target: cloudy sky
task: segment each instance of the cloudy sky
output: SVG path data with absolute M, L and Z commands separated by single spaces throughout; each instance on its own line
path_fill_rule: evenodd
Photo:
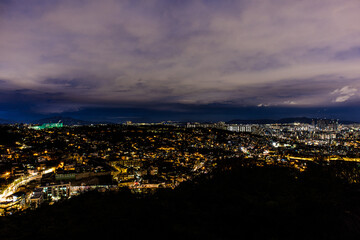
M 277 118 L 290 116 L 331 117 L 360 121 L 360 2 L 356 0 L 228 0 L 205 0 L 201 1 L 171 0 L 76 0 L 0 0 L 0 117 L 25 120 L 54 115 L 62 115 L 93 119 L 101 119 L 119 122 L 127 120 L 141 121 L 160 120 L 229 120 L 235 118 Z

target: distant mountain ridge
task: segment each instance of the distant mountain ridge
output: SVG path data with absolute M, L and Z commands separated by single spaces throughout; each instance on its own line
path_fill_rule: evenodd
M 304 123 L 311 124 L 313 120 L 318 120 L 321 118 L 314 118 L 300 117 L 297 117 L 293 118 L 283 118 L 278 120 L 268 119 L 263 119 L 245 120 L 237 119 L 226 122 L 228 124 L 274 124 L 279 123 L 277 124 L 293 123 L 297 122 L 298 123 Z M 350 124 L 359 123 L 354 121 L 349 121 L 339 120 L 339 123 L 344 124 Z
M 298 123 L 304 123 L 311 124 L 313 120 L 318 120 L 322 118 L 295 117 L 293 118 L 282 118 L 277 120 L 271 119 L 248 119 L 250 120 L 242 119 L 236 119 L 225 122 L 228 124 L 276 124 L 276 123 L 280 124 L 293 123 L 297 122 Z M 100 122 L 82 120 L 70 117 L 54 116 L 55 117 L 50 117 L 36 120 L 28 123 L 43 125 L 42 124 L 46 123 L 58 123 L 59 121 L 68 126 L 78 125 L 105 124 L 114 124 L 114 122 L 98 121 Z M 0 119 L 0 124 L 6 125 L 7 124 L 11 124 L 20 123 L 19 121 L 15 121 L 7 119 Z M 339 120 L 339 123 L 344 124 L 356 124 L 360 122 L 353 121 Z M 186 124 L 186 122 L 178 122 L 181 123 Z M 206 122 L 201 122 L 204 123 Z M 207 122 L 210 123 L 212 122 Z
M 7 119 L 1 119 L 0 117 L 0 124 L 11 124 L 15 123 L 15 121 Z
M 55 116 L 56 117 L 52 117 L 40 119 L 33 122 L 33 124 L 39 124 L 52 123 L 56 123 L 61 122 L 65 125 L 71 126 L 76 125 L 83 125 L 100 124 L 97 122 L 86 121 L 69 117 Z

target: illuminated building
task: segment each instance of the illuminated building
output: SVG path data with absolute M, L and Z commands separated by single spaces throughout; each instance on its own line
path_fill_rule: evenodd
M 28 127 L 31 129 L 40 130 L 51 128 L 59 128 L 63 127 L 63 123 L 44 123 L 46 124 L 42 124 L 41 126 L 32 126 Z
M 5 212 L 10 212 L 15 210 L 15 211 L 23 209 L 25 205 L 25 193 L 23 192 L 17 192 L 8 197 L 7 197 L 6 201 L 0 203 L 0 211 L 1 215 L 3 215 L 7 213 Z
M 36 188 L 32 194 L 30 200 L 30 207 L 31 209 L 35 209 L 39 207 L 42 203 L 44 199 L 43 198 L 43 193 L 41 188 Z
M 49 200 L 58 200 L 64 198 L 69 198 L 70 194 L 70 183 L 66 183 L 68 184 L 56 184 L 44 186 L 42 186 L 44 197 L 44 199 Z
M 239 128 L 239 132 L 252 132 L 252 126 L 247 124 L 245 125 L 240 125 Z
M 237 125 L 229 125 L 228 127 L 227 125 L 227 130 L 230 131 L 240 132 L 239 131 L 239 126 Z

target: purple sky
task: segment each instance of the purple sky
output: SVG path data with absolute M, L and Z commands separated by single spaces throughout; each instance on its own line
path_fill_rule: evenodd
M 96 114 L 114 109 L 114 113 L 103 116 L 112 118 L 141 117 L 141 111 L 159 113 L 176 112 L 177 116 L 195 114 L 197 109 L 208 109 L 209 118 L 217 119 L 214 107 L 234 110 L 252 108 L 261 112 L 265 108 L 299 109 L 299 114 L 312 115 L 311 109 L 337 109 L 336 118 L 341 114 L 340 108 L 358 110 L 360 82 L 360 2 L 356 0 L 252 0 L 246 1 L 206 0 L 200 1 L 170 0 L 162 1 L 68 0 L 0 0 L 0 118 L 29 118 L 49 114 L 75 114 L 96 109 Z M 227 118 L 250 118 L 258 115 L 238 115 L 229 113 Z M 135 116 L 131 116 L 128 109 L 137 109 Z M 353 119 L 360 120 L 360 115 L 355 115 Z

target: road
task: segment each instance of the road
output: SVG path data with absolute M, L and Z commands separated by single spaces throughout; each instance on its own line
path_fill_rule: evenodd
M 37 173 L 24 176 L 21 177 L 16 179 L 6 187 L 6 188 L 0 195 L 0 202 L 5 202 L 7 197 L 8 197 L 16 192 L 18 192 L 17 191 L 19 187 L 24 185 L 31 181 L 42 177 L 43 174 L 45 174 L 56 171 L 55 170 L 55 167 L 53 167 Z

